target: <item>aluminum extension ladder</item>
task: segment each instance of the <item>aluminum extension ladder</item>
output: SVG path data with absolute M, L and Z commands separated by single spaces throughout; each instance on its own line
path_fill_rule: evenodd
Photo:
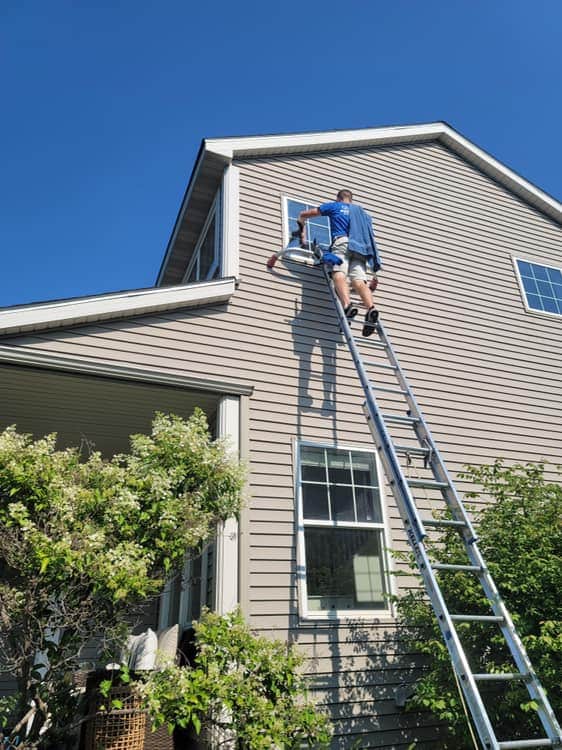
M 478 549 L 476 533 L 454 486 L 381 322 L 375 330 L 379 340 L 353 335 L 351 325 L 363 325 L 362 315 L 348 322 L 324 264 L 324 271 L 342 331 L 353 359 L 365 396 L 363 408 L 378 452 L 404 524 L 425 587 L 451 658 L 452 664 L 483 748 L 487 750 L 513 750 L 517 748 L 562 747 L 562 731 L 491 576 Z M 523 680 L 530 697 L 538 706 L 538 715 L 547 736 L 541 739 L 502 741 L 497 740 L 478 688 L 478 682 Z M 469 621 L 498 623 L 519 672 L 506 674 L 476 674 L 472 672 L 455 628 L 455 623 Z M 441 592 L 436 571 L 460 571 L 473 572 L 478 578 L 491 607 L 492 615 L 450 614 Z M 424 542 L 427 527 L 456 527 L 464 544 L 468 561 L 466 565 L 439 564 L 430 562 Z M 439 490 L 451 514 L 451 520 L 422 519 L 414 498 L 414 489 Z M 399 455 L 421 457 L 433 476 L 432 480 L 407 478 L 398 459 Z M 404 397 L 407 407 L 406 415 L 382 414 L 374 392 Z M 392 423 L 412 428 L 418 443 L 418 448 L 394 444 L 386 426 Z M 395 377 L 398 387 L 379 386 L 370 382 L 366 366 L 384 369 Z M 378 352 L 386 356 L 387 362 L 365 361 L 360 351 L 365 345 L 374 355 Z

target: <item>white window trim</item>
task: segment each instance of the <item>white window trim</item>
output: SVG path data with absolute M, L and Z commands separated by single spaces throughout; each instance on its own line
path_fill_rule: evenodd
M 239 176 L 239 167 L 230 163 L 225 169 L 222 182 L 221 223 L 221 276 L 225 277 L 232 276 L 238 278 L 239 274 L 239 207 L 240 199 Z
M 284 248 L 288 245 L 290 240 L 289 233 L 289 222 L 288 201 L 292 201 L 300 203 L 308 204 L 315 207 L 322 205 L 304 198 L 299 198 L 292 195 L 282 194 L 282 220 L 283 240 Z M 330 231 L 330 240 L 331 238 L 331 229 Z
M 526 258 L 512 256 L 512 260 L 524 307 L 527 312 L 533 315 L 550 318 L 562 319 L 562 313 L 558 313 L 535 309 L 530 307 L 527 301 L 527 297 L 519 269 L 517 261 L 520 261 L 542 266 L 546 268 L 550 268 L 558 270 L 562 270 L 556 266 L 545 263 L 541 261 L 533 260 Z
M 186 283 L 195 265 L 199 265 L 201 248 L 207 237 L 208 230 L 214 217 L 215 220 L 214 255 L 212 264 L 205 279 L 197 278 L 190 283 L 213 280 L 213 276 L 221 262 L 221 235 L 222 213 L 220 209 L 221 201 L 221 188 L 216 193 L 206 218 L 201 232 L 195 247 L 194 251 L 183 278 L 182 283 Z M 197 270 L 197 277 L 199 274 L 199 270 Z
M 300 619 L 306 621 L 339 622 L 352 620 L 395 620 L 395 610 L 390 600 L 386 609 L 335 610 L 326 612 L 309 611 L 307 600 L 306 569 L 306 558 L 304 534 L 304 522 L 301 483 L 301 448 L 305 446 L 368 453 L 374 457 L 376 466 L 382 519 L 382 523 L 337 522 L 329 521 L 306 521 L 307 526 L 338 528 L 367 528 L 382 531 L 382 550 L 386 591 L 391 598 L 396 594 L 393 571 L 393 561 L 388 552 L 390 539 L 387 510 L 385 501 L 382 465 L 376 452 L 362 447 L 324 443 L 306 440 L 294 440 L 295 489 L 297 528 L 297 584 Z

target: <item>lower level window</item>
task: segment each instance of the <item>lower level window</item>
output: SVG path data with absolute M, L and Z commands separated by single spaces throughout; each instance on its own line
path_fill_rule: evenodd
M 332 448 L 300 444 L 299 479 L 300 552 L 305 573 L 303 582 L 302 601 L 305 615 L 318 616 L 340 612 L 389 611 L 385 531 L 382 514 L 379 481 L 374 454 L 364 451 Z

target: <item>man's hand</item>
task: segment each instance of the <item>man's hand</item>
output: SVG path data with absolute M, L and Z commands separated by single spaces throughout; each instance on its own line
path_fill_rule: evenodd
M 271 255 L 266 264 L 268 269 L 272 269 L 275 265 L 278 259 L 278 257 L 276 253 L 275 253 Z
M 375 276 L 374 274 L 369 283 L 369 289 L 373 292 L 375 291 L 378 285 L 378 279 L 376 275 Z

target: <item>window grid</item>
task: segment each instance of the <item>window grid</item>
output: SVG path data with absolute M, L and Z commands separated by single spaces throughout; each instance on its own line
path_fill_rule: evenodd
M 285 245 L 289 244 L 292 232 L 298 228 L 297 219 L 300 212 L 318 207 L 317 205 L 300 199 L 284 196 L 285 214 L 284 229 Z M 328 217 L 317 216 L 307 220 L 306 225 L 306 238 L 309 243 L 316 239 L 321 246 L 328 247 L 331 243 L 331 235 Z
M 515 263 L 521 287 L 527 307 L 531 311 L 560 316 L 562 315 L 562 270 L 552 266 L 548 266 L 515 258 Z
M 327 447 L 316 444 L 302 442 L 298 444 L 299 456 L 298 467 L 300 529 L 299 534 L 300 559 L 304 562 L 305 577 L 302 581 L 301 601 L 302 611 L 305 617 L 326 619 L 341 611 L 342 616 L 368 616 L 385 614 L 390 615 L 392 611 L 388 602 L 382 607 L 374 604 L 370 607 L 361 606 L 362 597 L 357 601 L 355 608 L 347 606 L 340 610 L 337 603 L 322 607 L 315 606 L 319 592 L 308 591 L 309 566 L 306 559 L 307 555 L 306 528 L 321 528 L 345 531 L 369 531 L 376 533 L 380 552 L 380 557 L 383 599 L 391 590 L 388 561 L 385 550 L 387 546 L 385 521 L 381 505 L 381 492 L 379 470 L 374 453 L 360 449 Z M 341 521 L 333 518 L 330 487 L 348 487 L 352 489 L 354 518 L 358 519 L 356 488 L 372 490 L 371 504 L 373 512 L 373 521 Z M 305 485 L 326 487 L 328 491 L 328 502 L 329 518 L 325 519 L 306 518 L 302 489 Z M 324 480 L 303 479 L 303 470 L 307 457 L 302 452 L 308 448 L 321 451 Z M 345 457 L 352 482 L 335 482 L 330 480 L 329 450 L 333 457 Z M 355 481 L 355 473 L 360 470 L 367 473 L 371 481 L 368 485 Z M 356 466 L 354 459 L 362 455 L 366 456 L 367 466 Z M 313 457 L 309 457 L 309 466 L 314 466 Z M 374 520 L 375 516 L 381 520 Z
M 204 224 L 199 238 L 195 247 L 193 255 L 186 270 L 184 277 L 184 283 L 217 279 L 220 275 L 220 223 L 219 219 L 220 213 L 220 189 L 214 199 Z M 206 252 L 212 248 L 212 259 L 206 273 L 202 278 L 200 269 L 202 252 Z

